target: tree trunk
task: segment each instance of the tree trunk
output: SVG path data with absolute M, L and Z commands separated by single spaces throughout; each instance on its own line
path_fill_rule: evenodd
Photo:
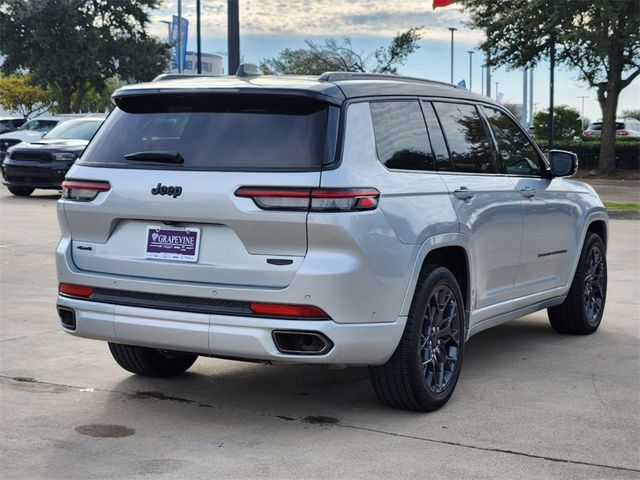
M 75 99 L 73 107 L 73 112 L 75 113 L 79 113 L 81 109 L 83 100 L 86 92 L 86 88 L 84 83 L 81 83 L 78 88 Z
M 69 87 L 63 86 L 65 87 L 60 87 L 60 96 L 57 109 L 59 113 L 71 113 L 71 97 L 72 93 Z
M 619 94 L 620 92 L 617 87 L 607 91 L 605 96 L 605 88 L 598 88 L 598 99 L 602 112 L 602 120 L 601 143 L 599 159 L 599 170 L 603 172 L 610 172 L 615 169 L 615 151 L 616 129 L 616 116 Z
M 623 51 L 616 42 L 612 42 L 608 55 L 609 67 L 607 81 L 598 85 L 597 96 L 602 112 L 602 120 L 601 143 L 599 161 L 599 170 L 605 173 L 613 171 L 615 167 L 616 117 L 619 95 L 623 87 L 622 81 L 623 59 Z

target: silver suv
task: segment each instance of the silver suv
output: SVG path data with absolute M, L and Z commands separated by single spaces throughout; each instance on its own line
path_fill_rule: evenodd
M 547 307 L 552 327 L 561 333 L 590 334 L 598 328 L 605 304 L 607 213 L 592 187 L 566 178 L 576 171 L 575 154 L 552 150 L 548 161 L 506 109 L 487 98 L 442 83 L 402 77 L 330 72 L 319 77 L 252 76 L 172 79 L 122 88 L 113 95 L 116 107 L 67 176 L 58 210 L 62 236 L 56 252 L 59 287 L 57 306 L 63 330 L 75 336 L 106 340 L 116 361 L 127 371 L 142 375 L 169 376 L 185 372 L 199 356 L 280 362 L 369 366 L 373 388 L 383 402 L 394 407 L 424 411 L 437 409 L 450 398 L 459 376 L 466 341 L 477 332 Z

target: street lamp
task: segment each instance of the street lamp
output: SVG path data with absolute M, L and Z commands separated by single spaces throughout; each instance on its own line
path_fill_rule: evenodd
M 471 51 L 468 51 L 469 55 L 469 91 L 472 91 L 472 57 L 475 52 L 473 50 L 469 50 Z
M 167 34 L 167 39 L 169 43 L 172 40 L 170 39 L 171 35 L 171 28 L 172 22 L 165 20 L 161 20 L 160 23 L 164 23 L 167 24 L 168 29 Z
M 453 84 L 454 82 L 454 32 L 458 29 L 454 27 L 448 27 L 448 29 L 451 33 L 451 66 L 450 83 Z
M 589 98 L 589 96 L 578 96 L 575 98 L 580 98 L 582 103 L 581 108 L 581 119 L 582 129 L 584 130 L 586 127 L 584 119 L 584 100 L 585 98 Z

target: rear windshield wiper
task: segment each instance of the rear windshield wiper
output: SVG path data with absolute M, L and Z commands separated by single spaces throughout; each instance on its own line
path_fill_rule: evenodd
M 184 164 L 184 159 L 178 152 L 164 151 L 143 151 L 128 154 L 123 156 L 125 159 L 133 161 L 143 161 L 165 163 Z

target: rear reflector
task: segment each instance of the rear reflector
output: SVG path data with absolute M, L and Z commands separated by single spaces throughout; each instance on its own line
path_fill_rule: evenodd
M 70 284 L 62 283 L 59 286 L 59 293 L 63 295 L 71 296 L 76 297 L 86 298 L 90 297 L 93 293 L 93 288 L 91 287 Z
M 92 200 L 102 191 L 108 191 L 110 187 L 109 183 L 105 182 L 84 181 L 74 180 L 65 180 L 62 184 L 63 189 L 62 193 L 62 197 L 69 200 L 88 201 Z
M 361 211 L 372 210 L 377 208 L 380 195 L 379 191 L 373 188 L 351 188 L 347 189 L 327 188 L 314 189 L 306 188 L 248 187 L 239 187 L 234 194 L 238 197 L 251 198 L 259 208 L 267 210 L 283 210 L 325 212 Z
M 262 303 L 250 303 L 250 308 L 253 313 L 259 315 L 263 315 L 273 317 L 301 318 L 330 319 L 326 312 L 315 306 L 301 305 L 278 304 Z

